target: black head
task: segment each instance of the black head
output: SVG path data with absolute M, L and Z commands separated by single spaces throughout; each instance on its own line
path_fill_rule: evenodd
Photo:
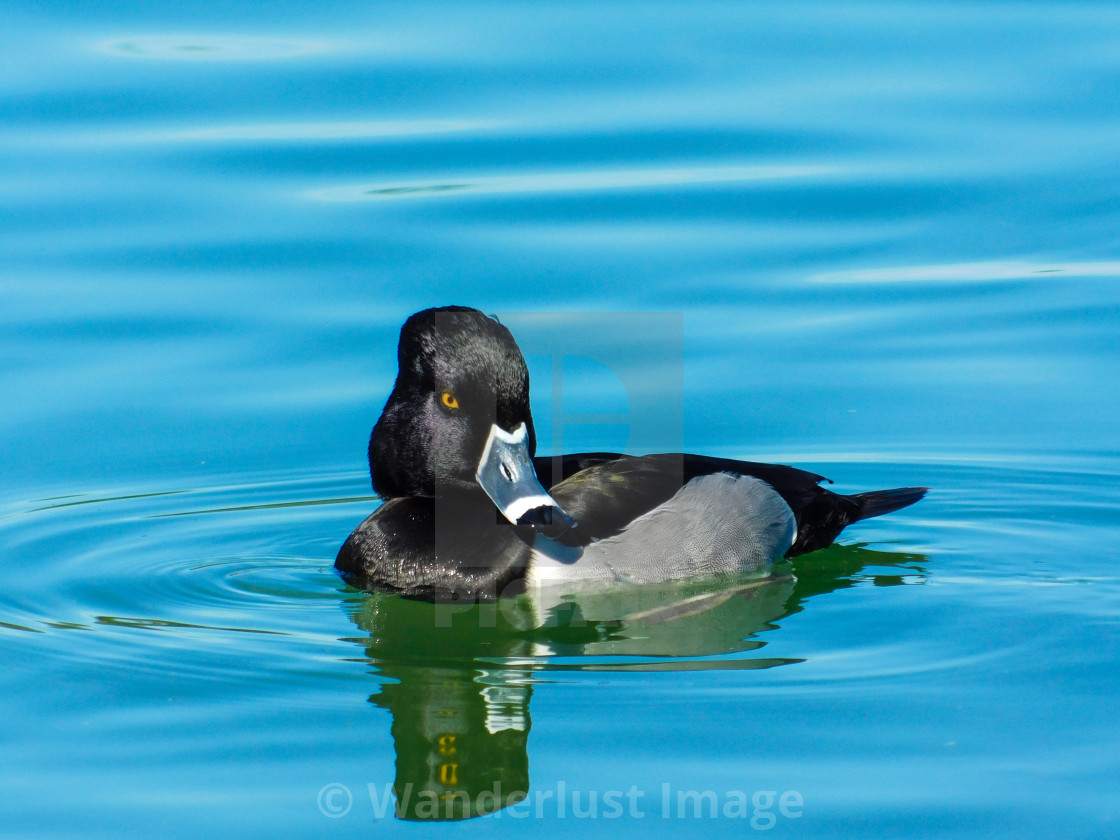
M 535 433 L 530 412 L 528 371 L 524 359 L 508 328 L 475 309 L 455 306 L 423 310 L 411 316 L 402 327 L 398 349 L 398 375 L 392 392 L 372 434 L 368 450 L 373 489 L 383 498 L 430 496 L 447 492 L 479 490 L 474 477 L 491 429 L 495 425 L 508 432 L 525 423 L 530 456 L 535 453 Z

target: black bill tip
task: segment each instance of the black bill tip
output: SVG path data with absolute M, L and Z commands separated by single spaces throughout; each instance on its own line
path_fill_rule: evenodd
M 517 521 L 517 526 L 526 526 L 550 539 L 557 539 L 578 525 L 574 519 L 558 507 L 542 505 L 525 512 Z

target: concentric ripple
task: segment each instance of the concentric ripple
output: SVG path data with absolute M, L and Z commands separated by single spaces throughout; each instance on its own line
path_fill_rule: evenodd
M 318 528 L 306 528 L 307 510 L 314 510 L 325 534 L 344 532 L 354 516 L 342 510 L 356 501 L 337 492 L 348 480 L 330 476 L 324 479 L 267 480 L 259 483 L 172 491 L 148 488 L 89 497 L 56 498 L 30 504 L 0 520 L 6 538 L 11 583 L 0 606 L 0 630 L 56 640 L 41 642 L 66 658 L 103 656 L 143 661 L 167 647 L 194 651 L 190 658 L 216 646 L 241 653 L 224 662 L 222 668 L 237 668 L 237 657 L 260 647 L 250 637 L 289 637 L 285 655 L 336 641 L 347 627 L 338 604 L 352 596 L 332 569 L 332 537 L 315 538 Z M 76 648 L 62 636 L 73 639 L 74 631 L 85 631 L 86 641 Z
M 175 645 L 224 646 L 246 651 L 278 635 L 313 644 L 316 659 L 327 645 L 336 660 L 364 654 L 372 664 L 425 659 L 448 643 L 425 606 L 352 590 L 333 571 L 333 555 L 347 532 L 377 504 L 365 491 L 365 477 L 358 473 L 320 477 L 286 476 L 194 489 L 140 488 L 93 497 L 73 496 L 30 503 L 0 519 L 8 551 L 9 584 L 0 602 L 0 633 L 56 638 L 76 632 L 134 634 L 125 648 L 141 659 L 173 637 Z M 1002 653 L 966 647 L 950 656 L 912 656 L 916 646 L 937 648 L 937 640 L 924 639 L 918 617 L 888 640 L 814 638 L 808 647 L 771 632 L 803 613 L 812 616 L 842 608 L 856 594 L 860 623 L 874 610 L 893 611 L 890 587 L 932 586 L 931 598 L 953 597 L 967 586 L 970 600 L 1002 607 L 1011 598 L 1044 596 L 1038 606 L 1059 611 L 1081 600 L 1090 582 L 1099 608 L 1107 613 L 1117 602 L 1117 581 L 1081 580 L 1075 568 L 1041 568 L 1023 563 L 1005 569 L 940 576 L 931 555 L 953 552 L 966 533 L 971 545 L 990 543 L 994 552 L 1011 537 L 1047 557 L 1063 536 L 1030 520 L 1031 505 L 1045 505 L 1050 484 L 1080 482 L 1103 508 L 1080 512 L 1083 528 L 1106 528 L 1120 505 L 1111 476 L 1054 465 L 1047 469 L 960 463 L 949 465 L 917 461 L 904 465 L 844 463 L 843 472 L 857 483 L 875 487 L 892 480 L 883 471 L 916 475 L 936 487 L 930 498 L 911 511 L 852 527 L 849 536 L 863 540 L 797 559 L 790 574 L 763 588 L 752 582 L 730 597 L 714 597 L 668 622 L 646 615 L 572 633 L 569 628 L 504 639 L 474 627 L 475 648 L 457 641 L 457 657 L 531 657 L 549 671 L 642 671 L 765 668 L 816 657 L 820 680 L 832 656 L 840 657 L 836 678 L 850 674 L 854 658 L 865 657 L 865 673 L 904 674 L 916 669 L 964 668 Z M 99 649 L 104 656 L 122 655 L 110 646 Z M 86 643 L 82 656 L 98 649 Z

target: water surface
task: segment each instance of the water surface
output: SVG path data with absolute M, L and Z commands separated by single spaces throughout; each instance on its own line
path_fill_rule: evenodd
M 0 30 L 0 435 L 0 510 L 5 586 L 0 598 L 1 820 L 11 837 L 192 837 L 217 830 L 242 836 L 408 834 L 432 785 L 481 791 L 500 781 L 505 809 L 427 831 L 616 834 L 623 823 L 660 837 L 709 830 L 723 836 L 1114 837 L 1120 820 L 1115 705 L 1120 593 L 1117 565 L 1120 315 L 1119 12 L 1112 4 L 634 3 L 320 5 L 13 3 Z M 510 615 L 463 613 L 442 629 L 431 607 L 349 589 L 331 568 L 337 546 L 375 505 L 364 462 L 366 439 L 394 379 L 396 330 L 411 311 L 450 302 L 500 313 L 529 355 L 535 411 L 545 449 L 675 449 L 796 464 L 832 477 L 841 492 L 926 483 L 935 489 L 915 508 L 850 528 L 837 545 L 777 569 L 774 578 L 658 595 L 690 608 L 628 620 L 575 622 L 530 634 Z M 413 803 L 392 814 L 410 782 Z

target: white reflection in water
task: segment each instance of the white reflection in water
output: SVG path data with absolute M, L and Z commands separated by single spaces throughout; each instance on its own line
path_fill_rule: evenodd
M 1034 263 L 1006 261 L 919 266 L 858 270 L 821 274 L 811 277 L 812 281 L 822 283 L 847 283 L 851 284 L 870 283 L 934 282 L 991 282 L 1008 280 L 1051 279 L 1058 277 L 1120 277 L 1120 261 L 1064 263 Z
M 146 127 L 107 130 L 92 130 L 9 133 L 0 143 L 25 147 L 105 147 L 156 144 L 266 142 L 306 142 L 400 140 L 438 135 L 476 133 L 500 128 L 506 125 L 498 121 L 470 120 L 370 120 L 366 121 L 335 121 L 196 126 L 152 130 Z
M 492 121 L 444 120 L 401 120 L 397 121 L 372 121 L 284 123 L 214 127 L 182 130 L 149 135 L 152 140 L 273 140 L 282 141 L 297 140 L 369 139 L 469 132 L 494 128 L 500 124 Z

